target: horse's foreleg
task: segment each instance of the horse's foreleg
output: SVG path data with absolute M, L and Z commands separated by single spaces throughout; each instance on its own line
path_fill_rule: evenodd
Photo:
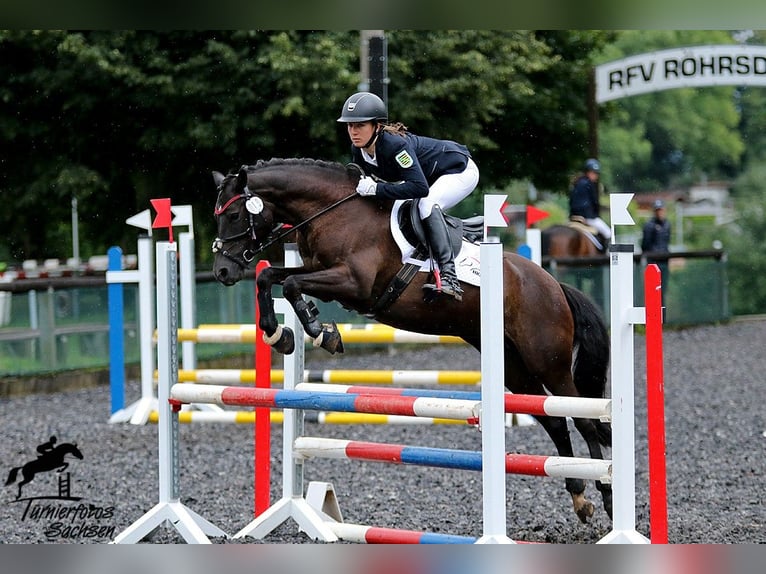
M 557 417 L 537 416 L 536 418 L 555 444 L 559 456 L 566 457 L 573 457 L 574 455 L 566 419 L 562 417 Z M 565 485 L 566 489 L 571 495 L 575 512 L 580 520 L 584 523 L 594 514 L 595 508 L 594 504 L 585 497 L 585 481 L 581 479 L 571 478 L 565 478 Z
M 257 291 L 257 301 L 259 312 L 259 327 L 264 331 L 264 341 L 282 354 L 289 354 L 293 352 L 295 347 L 294 335 L 291 329 L 279 325 L 274 310 L 274 304 L 272 290 L 274 284 L 284 280 L 281 276 L 286 270 L 275 267 L 265 267 L 258 275 L 256 279 Z
M 292 305 L 305 331 L 313 341 L 315 347 L 321 347 L 332 354 L 344 352 L 341 336 L 334 321 L 329 324 L 322 324 L 318 319 L 319 312 L 315 304 L 304 299 L 295 281 L 287 280 L 283 286 L 283 292 L 285 297 Z
M 62 465 L 59 467 L 58 468 L 56 472 L 59 473 L 63 472 L 69 465 L 70 464 L 66 462 L 62 462 Z

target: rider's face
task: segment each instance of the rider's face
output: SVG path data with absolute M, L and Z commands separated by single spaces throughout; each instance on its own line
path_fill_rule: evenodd
M 347 129 L 352 145 L 358 148 L 363 147 L 373 136 L 375 128 L 375 123 L 371 121 L 365 122 L 351 122 L 347 124 Z

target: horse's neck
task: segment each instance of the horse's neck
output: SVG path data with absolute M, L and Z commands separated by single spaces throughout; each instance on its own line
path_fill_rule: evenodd
M 273 204 L 275 208 L 276 214 L 290 223 L 298 223 L 312 216 L 355 191 L 350 186 L 347 194 L 339 190 L 344 186 L 334 183 L 332 179 L 324 180 L 317 176 L 313 178 L 298 175 L 293 177 L 283 173 L 264 178 L 256 177 L 249 181 L 248 186 L 254 192 Z

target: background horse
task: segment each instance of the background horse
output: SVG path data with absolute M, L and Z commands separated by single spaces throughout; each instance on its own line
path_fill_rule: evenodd
M 237 174 L 212 173 L 218 194 L 215 210 L 219 235 L 213 243 L 215 278 L 227 286 L 241 280 L 247 267 L 274 237 L 284 223 L 291 225 L 302 261 L 300 268 L 266 267 L 257 277 L 260 324 L 267 342 L 280 352 L 289 353 L 294 350 L 294 335 L 278 324 L 274 311 L 271 287 L 281 284 L 283 296 L 291 303 L 307 334 L 329 352 L 343 351 L 336 326 L 319 323 L 316 309 L 304 300 L 303 294 L 325 301 L 332 301 L 394 327 L 423 333 L 458 336 L 480 351 L 480 289 L 465 283 L 462 303 L 447 297 L 426 304 L 421 289 L 427 273 L 419 273 L 397 299 L 382 308 L 376 305 L 402 267 L 402 257 L 389 229 L 393 202 L 360 197 L 354 191 L 360 175 L 357 167 L 306 159 L 276 159 L 241 168 Z M 503 254 L 505 387 L 514 393 L 604 397 L 609 356 L 609 337 L 599 309 L 580 291 L 557 282 L 550 274 L 529 260 L 512 253 Z M 592 458 L 603 458 L 601 447 L 611 444 L 611 426 L 591 419 L 574 419 L 574 424 L 584 439 Z M 551 438 L 560 456 L 574 456 L 565 417 L 537 417 Z M 584 495 L 584 480 L 566 479 L 566 488 L 572 496 L 575 512 L 584 523 L 592 515 L 595 507 Z M 596 482 L 608 514 L 612 513 L 612 486 Z
M 71 443 L 62 443 L 49 452 L 47 452 L 36 459 L 28 462 L 22 466 L 12 468 L 5 484 L 7 486 L 12 484 L 16 481 L 19 470 L 22 473 L 23 479 L 18 485 L 17 499 L 21 497 L 22 487 L 26 484 L 32 481 L 37 473 L 49 471 L 56 469 L 60 473 L 70 465 L 64 459 L 67 454 L 70 454 L 78 459 L 83 459 L 83 455 L 76 445 Z
M 598 256 L 603 253 L 594 242 L 595 236 L 588 234 L 583 230 L 574 225 L 565 225 L 557 224 L 549 227 L 541 231 L 541 245 L 542 255 L 557 258 Z

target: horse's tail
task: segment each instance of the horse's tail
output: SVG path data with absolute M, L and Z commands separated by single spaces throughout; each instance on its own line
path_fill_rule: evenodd
M 600 398 L 605 396 L 608 369 L 610 355 L 609 334 L 600 309 L 585 294 L 571 286 L 561 283 L 564 292 L 574 320 L 574 342 L 575 354 L 573 360 L 573 376 L 575 387 L 583 397 Z M 611 425 L 598 421 L 597 426 L 600 442 L 605 446 L 611 446 Z
M 14 467 L 10 472 L 7 480 L 5 484 L 6 486 L 12 484 L 16 481 L 17 475 L 21 467 Z

